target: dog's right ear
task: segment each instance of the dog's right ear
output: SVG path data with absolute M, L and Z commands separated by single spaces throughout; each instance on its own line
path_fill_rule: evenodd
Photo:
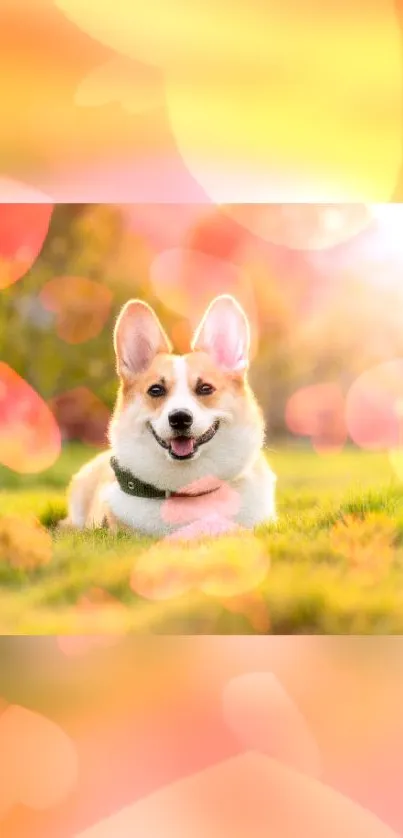
M 157 354 L 162 353 L 169 353 L 173 350 L 170 342 L 162 327 L 156 314 L 149 305 L 139 300 L 131 300 L 125 304 L 120 313 L 114 331 L 114 345 L 116 356 L 118 374 L 125 379 L 132 379 L 146 370 L 150 365 Z
M 228 372 L 238 372 L 243 373 L 248 369 L 250 342 L 250 331 L 247 317 L 240 305 L 231 295 L 220 295 L 210 304 L 193 338 L 191 346 L 194 351 L 202 350 L 210 354 L 217 366 Z

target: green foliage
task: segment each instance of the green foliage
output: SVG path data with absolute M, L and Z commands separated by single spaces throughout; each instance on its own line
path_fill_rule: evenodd
M 20 280 L 0 293 L 0 357 L 5 361 L 46 399 L 77 386 L 87 386 L 109 405 L 113 404 L 116 392 L 115 369 L 111 336 L 114 321 L 119 310 L 130 296 L 150 296 L 148 277 L 149 260 L 144 241 L 125 230 L 119 210 L 108 206 L 76 206 L 62 205 L 55 208 L 49 233 L 41 253 L 31 270 Z M 113 304 L 108 322 L 97 337 L 83 344 L 69 344 L 57 335 L 54 313 L 45 310 L 38 296 L 47 281 L 55 277 L 72 277 L 88 278 L 103 283 L 113 291 Z
M 123 303 L 133 296 L 143 297 L 154 306 L 168 330 L 184 318 L 170 307 L 169 294 L 165 304 L 155 297 L 150 279 L 151 262 L 155 254 L 143 235 L 128 228 L 118 207 L 107 205 L 60 205 L 55 208 L 48 235 L 41 253 L 31 270 L 19 281 L 2 291 L 0 297 L 0 358 L 8 363 L 47 400 L 78 386 L 86 386 L 111 408 L 117 393 L 111 333 L 116 316 Z M 234 256 L 240 262 L 255 304 L 259 334 L 259 352 L 252 365 L 251 382 L 264 409 L 271 433 L 278 436 L 285 433 L 284 409 L 288 398 L 299 387 L 330 380 L 338 381 L 345 390 L 358 374 L 372 364 L 403 354 L 403 335 L 398 314 L 401 306 L 391 291 L 383 290 L 381 299 L 371 291 L 362 266 L 357 265 L 357 276 L 328 276 L 320 272 L 308 253 L 296 253 L 282 263 L 275 248 L 263 257 L 252 251 Z M 103 284 L 112 291 L 113 302 L 108 321 L 97 336 L 81 344 L 68 343 L 57 335 L 55 315 L 41 305 L 40 294 L 47 281 L 56 277 L 83 277 Z
M 274 633 L 395 634 L 403 632 L 403 495 L 399 484 L 395 481 L 386 456 L 349 449 L 341 454 L 322 458 L 306 448 L 282 446 L 268 455 L 278 476 L 279 498 L 279 522 L 275 525 L 260 527 L 256 533 L 259 544 L 270 558 L 270 570 L 258 590 L 269 615 L 269 631 Z M 249 614 L 228 610 L 225 602 L 196 590 L 164 601 L 149 601 L 135 594 L 130 587 L 130 575 L 137 558 L 152 546 L 151 540 L 121 533 L 117 537 L 106 531 L 80 533 L 55 531 L 52 562 L 35 569 L 3 566 L 0 599 L 0 631 L 12 633 L 75 633 L 83 630 L 76 605 L 94 588 L 101 589 L 125 606 L 120 630 L 184 633 L 254 633 Z M 46 526 L 53 527 L 65 510 L 65 486 L 70 474 L 92 454 L 91 450 L 75 445 L 66 448 L 56 466 L 37 478 L 17 478 L 5 470 L 0 473 L 0 481 L 4 487 L 0 495 L 2 513 L 20 516 L 22 522 L 34 512 Z

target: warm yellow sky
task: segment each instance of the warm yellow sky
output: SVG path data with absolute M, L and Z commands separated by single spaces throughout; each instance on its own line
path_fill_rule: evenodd
M 0 149 L 3 176 L 17 177 L 62 199 L 66 181 L 88 177 L 88 189 L 109 170 L 104 200 L 123 197 L 111 193 L 115 168 L 156 164 L 161 180 L 169 168 L 190 174 L 214 201 L 327 200 L 388 200 L 395 194 L 400 175 L 402 143 L 402 98 L 401 35 L 394 0 L 331 0 L 324 5 L 316 0 L 237 0 L 150 0 L 145 4 L 131 0 L 98 0 L 97 4 L 73 0 L 3 0 L 0 10 Z M 174 175 L 171 200 L 176 200 Z

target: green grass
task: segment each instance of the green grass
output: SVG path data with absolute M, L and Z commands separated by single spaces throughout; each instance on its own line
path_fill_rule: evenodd
M 13 566 L 9 553 L 0 557 L 0 632 L 13 634 L 80 633 L 127 631 L 162 633 L 251 633 L 260 630 L 276 633 L 390 634 L 403 633 L 403 491 L 385 455 L 348 449 L 342 454 L 320 457 L 307 448 L 288 445 L 267 454 L 278 477 L 278 524 L 260 528 L 255 535 L 261 548 L 270 558 L 270 569 L 257 590 L 256 603 L 252 599 L 248 612 L 235 611 L 231 604 L 197 590 L 155 602 L 134 594 L 129 581 L 137 558 L 152 546 L 151 540 L 120 533 L 117 537 L 105 531 L 78 533 L 54 531 L 54 524 L 65 514 L 65 488 L 72 473 L 94 453 L 82 446 L 68 446 L 55 466 L 40 476 L 21 476 L 0 468 L 0 513 L 21 517 L 21 540 L 27 515 L 35 514 L 52 533 L 52 558 L 48 565 L 27 570 Z M 76 606 L 95 588 L 102 590 L 124 606 L 103 614 L 101 623 Z M 243 542 L 232 539 L 214 542 L 211 551 L 227 551 L 234 559 L 245 558 Z M 251 620 L 254 607 L 269 616 L 269 627 L 258 629 Z

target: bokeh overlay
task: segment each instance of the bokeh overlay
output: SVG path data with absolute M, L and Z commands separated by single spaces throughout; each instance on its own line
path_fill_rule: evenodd
M 279 201 L 388 201 L 402 198 L 402 0 L 329 0 L 325 5 L 316 0 L 240 0 L 234 5 L 222 0 L 153 0 L 147 4 L 125 0 L 84 3 L 78 0 L 3 0 L 0 12 L 0 75 L 2 87 L 0 110 L 0 196 L 2 200 L 102 201 L 243 203 Z
M 151 623 L 139 604 L 152 604 L 157 621 L 169 629 L 171 606 L 182 630 L 221 631 L 216 609 L 222 606 L 241 632 L 240 614 L 254 632 L 297 630 L 400 631 L 401 481 L 403 476 L 402 293 L 401 205 L 394 204 L 238 204 L 230 207 L 201 204 L 26 204 L 0 204 L 0 490 L 4 514 L 1 519 L 2 631 L 122 633 Z M 235 295 L 247 312 L 252 330 L 250 381 L 266 417 L 268 457 L 278 472 L 280 529 L 257 536 L 240 531 L 235 522 L 240 499 L 230 486 L 222 485 L 218 493 L 185 505 L 176 499 L 167 500 L 162 509 L 163 521 L 180 529 L 157 544 L 118 545 L 104 541 L 103 562 L 91 563 L 98 548 L 71 540 L 53 542 L 49 528 L 65 515 L 66 484 L 79 465 L 107 444 L 106 434 L 118 388 L 111 334 L 119 309 L 130 297 L 141 297 L 153 306 L 171 336 L 176 352 L 188 352 L 192 334 L 212 297 L 225 292 Z M 209 547 L 194 545 L 190 551 L 176 540 L 194 541 L 207 534 L 227 537 Z M 202 614 L 201 622 L 185 622 L 192 601 Z M 340 496 L 340 489 L 358 488 L 366 495 Z M 61 616 L 68 602 L 71 616 Z
M 72 838 L 81 834 L 105 838 L 152 834 L 190 836 L 201 834 L 257 838 L 263 834 L 289 838 L 343 834 L 365 838 L 390 838 L 402 833 L 403 817 L 399 778 L 402 768 L 401 696 L 402 692 L 401 639 L 319 638 L 150 638 L 124 640 L 115 648 L 90 647 L 77 656 L 56 638 L 0 641 L 2 681 L 0 715 L 0 827 L 3 838 Z
M 243 304 L 253 329 L 251 382 L 266 417 L 270 439 L 287 436 L 307 440 L 318 453 L 337 452 L 350 442 L 366 450 L 385 450 L 397 475 L 401 475 L 402 413 L 403 296 L 400 283 L 403 263 L 401 240 L 402 208 L 396 204 L 237 205 L 234 218 L 225 208 L 201 205 L 96 204 L 66 205 L 2 204 L 0 208 L 0 379 L 1 387 L 0 462 L 22 474 L 46 469 L 57 459 L 63 439 L 78 439 L 89 444 L 102 445 L 117 389 L 111 334 L 118 309 L 129 297 L 140 297 L 153 305 L 171 335 L 176 351 L 188 352 L 191 336 L 208 304 L 217 294 L 231 293 Z

